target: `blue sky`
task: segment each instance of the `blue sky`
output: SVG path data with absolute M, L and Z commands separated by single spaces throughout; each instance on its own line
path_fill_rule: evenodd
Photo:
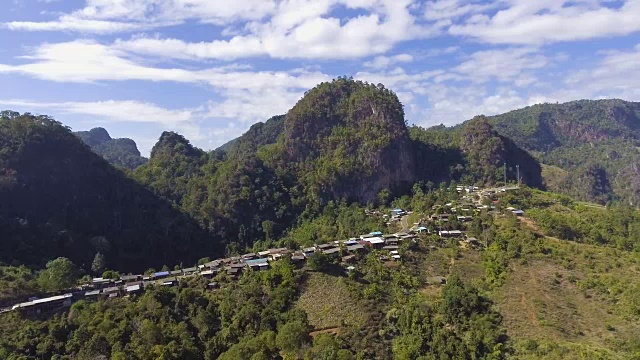
M 407 122 L 424 126 L 458 123 L 479 114 L 490 115 L 541 102 L 560 102 L 588 98 L 619 98 L 640 102 L 640 0 L 509 0 L 487 1 L 463 0 L 81 0 L 6 0 L 0 16 L 0 108 L 50 115 L 77 131 L 103 126 L 115 137 L 132 137 L 146 156 L 163 130 L 178 131 L 202 149 L 212 149 L 243 133 L 254 123 L 287 111 L 308 89 L 321 82 L 343 75 L 391 87 L 404 103 Z

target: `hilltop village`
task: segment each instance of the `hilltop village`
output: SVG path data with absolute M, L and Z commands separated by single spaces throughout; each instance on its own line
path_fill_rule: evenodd
M 498 193 L 519 189 L 515 186 L 511 187 L 480 189 L 474 186 L 456 186 L 456 192 L 461 195 L 460 200 L 433 206 L 431 214 L 418 214 L 398 208 L 392 209 L 387 213 L 376 210 L 365 210 L 367 216 L 382 217 L 390 228 L 401 228 L 396 232 L 386 234 L 377 230 L 360 236 L 296 249 L 284 248 L 273 248 L 262 251 L 217 259 L 204 262 L 192 267 L 141 274 L 120 275 L 94 278 L 72 289 L 47 298 L 33 298 L 26 302 L 19 303 L 1 310 L 0 314 L 17 310 L 26 315 L 45 313 L 69 307 L 74 302 L 81 299 L 90 300 L 106 299 L 127 296 L 134 296 L 153 286 L 161 286 L 170 287 L 178 285 L 184 279 L 198 276 L 209 280 L 207 288 L 214 290 L 223 285 L 216 279 L 221 278 L 225 281 L 233 281 L 247 271 L 261 271 L 269 269 L 272 263 L 286 258 L 300 268 L 311 262 L 331 262 L 339 264 L 347 273 L 356 270 L 358 262 L 364 254 L 374 251 L 379 252 L 379 259 L 393 266 L 393 262 L 401 262 L 403 258 L 403 244 L 414 243 L 425 237 L 437 237 L 442 242 L 456 241 L 460 247 L 481 250 L 485 245 L 476 238 L 467 234 L 464 226 L 473 220 L 482 210 L 494 215 L 500 214 L 493 203 Z M 525 211 L 508 206 L 502 211 L 521 217 Z M 428 281 L 433 284 L 442 284 L 447 281 L 445 277 L 434 277 Z M 410 219 L 418 220 L 409 224 Z

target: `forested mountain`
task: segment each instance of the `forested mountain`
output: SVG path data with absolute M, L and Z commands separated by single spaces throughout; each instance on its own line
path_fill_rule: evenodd
M 19 155 L 29 147 L 14 146 L 3 152 L 5 161 L 10 161 L 22 177 L 6 188 L 17 202 L 21 197 L 29 201 L 6 210 L 9 221 L 27 221 L 40 230 L 12 228 L 13 246 L 41 241 L 49 244 L 32 253 L 29 247 L 5 253 L 6 259 L 32 263 L 73 251 L 72 259 L 85 267 L 98 249 L 90 246 L 87 239 L 105 236 L 111 245 L 107 260 L 134 266 L 159 266 L 171 259 L 191 259 L 223 250 L 222 238 L 229 251 L 242 249 L 263 241 L 271 242 L 287 234 L 292 227 L 322 214 L 325 206 L 331 203 L 385 204 L 394 196 L 408 193 L 414 184 L 439 183 L 454 180 L 472 184 L 496 184 L 502 181 L 502 163 L 508 161 L 510 180 L 516 179 L 513 164 L 519 163 L 523 182 L 534 187 L 541 186 L 539 164 L 502 135 L 498 135 L 484 118 L 473 122 L 451 141 L 441 142 L 422 129 L 407 129 L 402 105 L 395 94 L 385 87 L 339 77 L 309 90 L 288 113 L 253 126 L 247 133 L 218 150 L 206 152 L 193 146 L 182 136 L 173 132 L 164 132 L 152 150 L 149 161 L 132 171 L 132 180 L 95 156 L 80 142 L 65 136 L 69 131 L 48 117 L 49 126 L 38 125 L 38 118 L 26 115 L 3 120 L 9 142 L 35 144 L 28 157 Z M 42 131 L 47 141 L 58 141 L 61 150 L 42 154 L 31 133 L 18 131 L 23 123 Z M 78 136 L 93 147 L 112 141 L 106 131 L 96 129 Z M 145 220 L 151 228 L 166 227 L 165 235 L 160 243 L 152 229 L 142 236 Z M 145 246 L 157 242 L 153 249 L 163 254 L 149 253 L 144 261 L 128 261 L 138 255 L 143 256 Z M 47 158 L 51 166 L 35 168 L 29 156 Z M 63 245 L 51 246 L 49 238 L 61 237 Z M 53 198 L 38 212 L 38 200 Z M 47 185 L 55 190 L 40 198 Z M 59 226 L 43 230 L 38 227 L 52 223 Z M 50 179 L 42 173 L 58 174 Z M 170 212 L 178 220 L 169 222 Z M 26 235 L 33 236 L 27 241 L 19 240 Z M 164 245 L 184 249 L 175 251 Z
M 82 131 L 74 132 L 81 140 L 91 147 L 93 151 L 100 155 L 113 165 L 119 166 L 130 169 L 134 169 L 145 163 L 147 159 L 141 156 L 136 144 L 132 139 L 124 138 L 113 139 L 104 128 L 94 128 L 88 131 Z
M 97 252 L 104 254 L 107 266 L 125 271 L 185 262 L 192 263 L 198 259 L 193 249 L 213 253 L 223 253 L 224 246 L 199 227 L 196 222 L 120 171 L 114 168 L 58 122 L 46 116 L 33 116 L 29 114 L 5 113 L 0 119 L 0 211 L 0 262 L 43 266 L 46 261 L 62 255 L 88 270 Z
M 507 164 L 507 182 L 517 182 L 518 170 L 516 166 L 519 166 L 520 182 L 529 186 L 541 188 L 543 184 L 540 165 L 538 161 L 508 138 L 500 135 L 494 130 L 486 117 L 479 116 L 461 126 L 453 128 L 437 127 L 426 129 L 415 126 L 411 128 L 411 136 L 419 144 L 424 147 L 430 147 L 440 153 L 441 168 L 449 168 L 450 177 L 457 179 L 462 183 L 470 184 L 495 185 L 504 181 L 504 165 Z M 427 160 L 417 162 L 422 165 L 433 166 Z
M 564 192 L 581 199 L 596 201 L 603 203 L 613 199 L 620 199 L 634 205 L 640 204 L 640 183 L 638 179 L 640 160 L 640 103 L 613 100 L 583 100 L 560 104 L 538 104 L 492 117 L 490 121 L 499 133 L 510 138 L 521 147 L 531 152 L 543 163 L 563 170 L 548 168 L 545 172 L 547 182 L 553 190 Z

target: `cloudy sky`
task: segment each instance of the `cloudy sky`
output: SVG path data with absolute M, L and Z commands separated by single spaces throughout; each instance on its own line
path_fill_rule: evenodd
M 212 149 L 243 133 L 252 124 L 288 110 L 309 87 L 342 75 L 384 85 L 396 91 L 404 105 L 408 122 L 424 126 L 458 123 L 478 114 L 495 114 L 535 103 L 611 97 L 640 101 L 640 0 L 317 0 L 4 0 L 0 19 L 0 108 L 50 115 L 77 131 L 102 125 L 115 137 L 130 137 L 137 141 L 142 152 L 147 154 L 163 130 L 176 130 L 201 148 Z

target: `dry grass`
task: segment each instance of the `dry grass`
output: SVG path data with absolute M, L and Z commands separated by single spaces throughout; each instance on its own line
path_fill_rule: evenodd
M 333 276 L 321 273 L 309 272 L 303 287 L 302 293 L 296 305 L 307 313 L 310 324 L 317 330 L 338 328 L 344 325 L 352 326 L 356 327 L 363 326 L 366 322 L 368 315 L 364 307 L 360 306 L 353 297 L 343 278 Z
M 640 289 L 640 278 L 638 274 L 637 255 L 606 248 L 566 242 L 548 238 L 546 243 L 554 249 L 552 255 L 522 264 L 513 264 L 510 274 L 505 284 L 492 295 L 499 311 L 504 317 L 504 326 L 514 342 L 528 339 L 563 345 L 568 348 L 581 349 L 597 349 L 616 352 L 634 344 L 640 331 L 640 323 L 627 304 L 637 299 L 631 291 L 625 291 L 623 283 L 631 289 Z

